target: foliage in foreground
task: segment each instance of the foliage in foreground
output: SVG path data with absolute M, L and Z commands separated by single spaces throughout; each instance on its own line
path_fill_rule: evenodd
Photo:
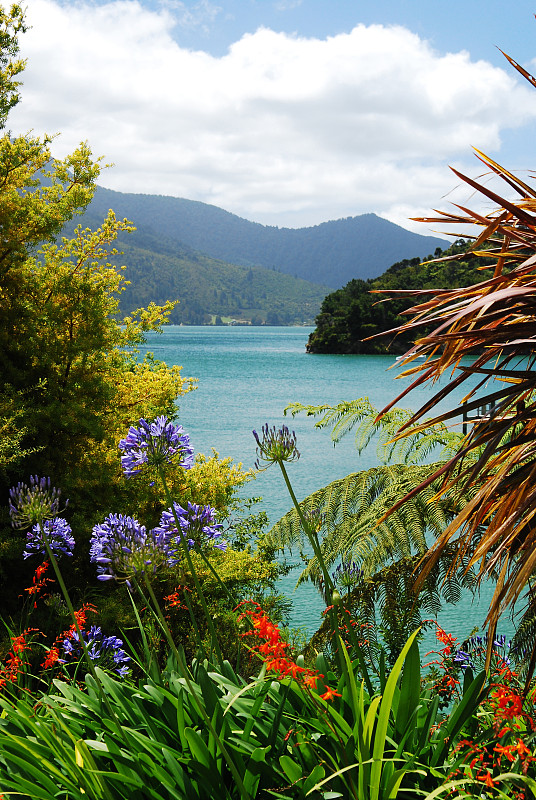
M 82 682 L 56 680 L 50 690 L 38 698 L 24 691 L 0 697 L 0 787 L 6 797 L 14 791 L 24 798 L 127 798 L 147 800 L 278 797 L 282 800 L 352 798 L 375 800 L 399 797 L 489 796 L 522 798 L 536 789 L 533 773 L 536 721 L 533 696 L 523 702 L 512 673 L 507 674 L 500 658 L 489 684 L 483 671 L 474 677 L 469 669 L 461 686 L 452 667 L 455 641 L 439 629 L 438 638 L 444 645 L 435 677 L 422 682 L 415 636 L 411 637 L 389 674 L 380 667 L 378 675 L 366 667 L 358 644 L 346 643 L 344 671 L 338 676 L 321 653 L 309 669 L 281 647 L 280 632 L 263 613 L 242 607 L 245 618 L 253 617 L 253 630 L 246 632 L 253 653 L 265 660 L 259 675 L 248 684 L 225 661 L 219 669 L 206 662 L 194 661 L 187 681 L 171 655 L 162 672 L 153 665 L 136 683 L 96 669 L 96 679 L 88 674 Z M 444 694 L 453 685 L 458 691 L 447 715 L 440 711 Z M 242 791 L 221 754 L 220 742 L 225 742 Z M 199 700 L 211 721 L 210 729 L 199 709 Z
M 208 557 L 215 548 L 225 558 L 227 547 L 212 507 L 172 501 L 165 475 L 173 461 L 186 471 L 193 466 L 193 449 L 183 428 L 162 417 L 150 422 L 140 420 L 119 443 L 123 471 L 128 478 L 157 476 L 169 504 L 152 530 L 130 517 L 113 513 L 93 529 L 89 558 L 101 583 L 125 582 L 139 623 L 139 638 L 129 657 L 121 639 L 87 623 L 93 609 L 87 605 L 75 612 L 58 562 L 71 558 L 75 543 L 69 524 L 60 516 L 60 494 L 48 479 L 31 478 L 10 491 L 10 517 L 15 528 L 26 531 L 26 554 L 44 554 L 52 566 L 73 622 L 47 649 L 29 628 L 14 636 L 0 672 L 0 792 L 29 798 L 123 798 L 164 800 L 183 797 L 253 800 L 257 797 L 386 800 L 407 794 L 432 798 L 455 791 L 458 796 L 515 793 L 520 800 L 536 783 L 530 775 L 536 734 L 534 691 L 523 697 L 511 662 L 500 652 L 490 679 L 478 666 L 475 650 L 457 648 L 454 640 L 438 628 L 437 639 L 443 644 L 429 676 L 422 678 L 415 630 L 388 671 L 384 653 L 369 645 L 366 628 L 356 625 L 327 572 L 314 527 L 301 515 L 302 525 L 317 556 L 333 605 L 327 609 L 332 631 L 326 649 L 308 662 L 296 654 L 258 603 L 242 602 L 237 606 L 237 624 L 242 626 L 237 655 L 238 673 L 223 656 L 222 642 L 200 578 L 203 562 L 220 585 L 219 564 Z M 152 585 L 171 568 L 192 578 L 192 588 L 166 597 L 168 611 L 182 603 L 187 610 L 198 655 L 191 662 L 177 643 L 170 614 L 164 613 Z M 294 433 L 265 426 L 256 438 L 260 469 L 277 463 L 300 513 L 284 464 L 299 457 Z M 32 594 L 35 604 L 47 592 L 44 564 L 36 571 Z M 35 646 L 44 657 L 33 677 L 28 667 Z M 195 616 L 192 606 L 194 596 L 203 612 Z M 248 683 L 239 673 L 257 675 Z M 255 658 L 263 664 L 258 674 Z
M 480 230 L 471 248 L 474 254 L 494 257 L 493 276 L 477 285 L 438 292 L 411 309 L 412 318 L 399 329 L 404 334 L 419 337 L 406 356 L 407 368 L 403 374 L 413 376 L 411 384 L 383 413 L 413 388 L 423 386 L 454 369 L 454 376 L 403 425 L 400 433 L 426 425 L 422 418 L 459 387 L 467 388 L 465 411 L 479 417 L 478 408 L 486 406 L 492 410 L 477 421 L 459 449 L 438 472 L 429 476 L 387 513 L 393 513 L 402 504 L 441 478 L 443 492 L 478 485 L 478 490 L 429 549 L 419 580 L 421 584 L 448 548 L 453 570 L 460 559 L 467 559 L 467 567 L 477 570 L 479 578 L 495 574 L 499 578 L 488 616 L 491 643 L 499 614 L 523 598 L 525 635 L 530 675 L 536 667 L 536 595 L 533 588 L 536 565 L 536 439 L 536 311 L 536 190 L 477 150 L 477 156 L 500 185 L 497 190 L 455 171 L 456 175 L 495 206 L 487 215 L 465 209 L 443 214 L 434 222 L 476 225 Z M 459 405 L 435 416 L 433 421 L 450 424 L 464 413 Z M 535 87 L 536 80 L 507 56 L 508 60 Z M 425 356 L 425 362 L 409 364 L 415 356 Z M 505 189 L 514 199 L 498 194 Z

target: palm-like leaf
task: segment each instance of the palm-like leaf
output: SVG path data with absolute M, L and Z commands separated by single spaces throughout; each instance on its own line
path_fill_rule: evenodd
M 470 487 L 461 495 L 454 489 L 444 493 L 438 500 L 433 484 L 416 494 L 382 522 L 377 523 L 397 501 L 429 478 L 437 469 L 438 463 L 430 465 L 395 465 L 375 467 L 366 471 L 354 473 L 336 481 L 308 496 L 300 505 L 307 516 L 321 519 L 322 554 L 328 566 L 333 566 L 342 561 L 357 561 L 366 575 L 372 575 L 389 563 L 427 553 L 429 537 L 437 538 L 471 498 Z M 278 549 L 297 547 L 303 554 L 306 542 L 297 512 L 292 508 L 269 532 L 269 542 Z M 310 579 L 319 583 L 320 571 L 316 558 L 311 557 L 299 580 Z
M 455 170 L 456 175 L 497 205 L 495 210 L 484 215 L 458 207 L 462 213 L 441 213 L 433 222 L 479 225 L 481 231 L 474 243 L 473 252 L 495 258 L 494 277 L 474 286 L 438 292 L 412 309 L 413 318 L 400 330 L 418 330 L 421 325 L 433 326 L 432 332 L 417 340 L 410 352 L 426 356 L 426 362 L 410 367 L 404 374 L 414 376 L 411 386 L 392 402 L 396 403 L 413 388 L 435 379 L 446 371 L 457 367 L 457 376 L 425 403 L 401 431 L 415 432 L 415 424 L 430 425 L 420 421 L 440 401 L 475 375 L 479 380 L 474 388 L 467 388 L 467 411 L 491 403 L 495 407 L 489 418 L 475 425 L 460 449 L 441 470 L 428 476 L 416 491 L 429 487 L 442 476 L 444 491 L 478 484 L 478 490 L 436 541 L 427 555 L 421 577 L 423 581 L 447 547 L 455 546 L 454 560 L 468 557 L 468 564 L 477 568 L 480 578 L 493 571 L 502 575 L 487 618 L 493 628 L 499 612 L 517 600 L 536 568 L 536 309 L 536 190 L 477 150 L 478 157 L 514 196 L 507 198 Z M 436 423 L 449 421 L 462 414 L 461 406 L 433 418 Z M 536 86 L 536 81 L 510 58 L 510 62 Z M 470 366 L 460 361 L 466 356 L 473 360 Z
M 413 414 L 411 411 L 400 408 L 392 408 L 380 416 L 367 397 L 348 402 L 342 402 L 335 406 L 324 405 L 316 406 L 293 403 L 285 408 L 284 413 L 290 413 L 293 417 L 300 413 L 319 418 L 314 427 L 331 429 L 331 438 L 335 445 L 346 435 L 355 429 L 355 439 L 356 449 L 360 453 L 377 437 L 377 458 L 382 463 L 421 463 L 433 453 L 440 459 L 454 455 L 459 449 L 462 439 L 461 434 L 450 431 L 443 423 L 415 426 L 411 432 L 413 435 L 402 438 L 397 436 L 401 427 L 409 424 Z

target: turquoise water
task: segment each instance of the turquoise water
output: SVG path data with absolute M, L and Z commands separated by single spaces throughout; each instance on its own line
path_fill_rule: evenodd
M 313 420 L 302 414 L 293 419 L 283 416 L 284 408 L 290 403 L 329 405 L 365 396 L 380 409 L 398 395 L 405 384 L 396 378 L 397 370 L 390 356 L 350 356 L 305 354 L 305 346 L 311 327 L 272 328 L 169 326 L 160 334 L 150 334 L 146 349 L 167 363 L 182 365 L 182 375 L 199 378 L 198 388 L 179 399 L 181 423 L 189 433 L 196 451 L 210 453 L 212 446 L 223 456 L 229 456 L 249 469 L 256 459 L 253 429 L 259 430 L 264 423 L 279 425 L 286 423 L 296 432 L 301 459 L 288 467 L 292 483 L 299 499 L 335 479 L 377 464 L 376 454 L 372 446 L 361 456 L 357 455 L 351 434 L 334 448 L 327 432 L 315 429 Z M 491 595 L 491 589 L 483 589 L 478 599 L 468 594 L 458 605 L 445 607 L 439 619 L 442 625 L 462 641 L 475 626 L 483 625 Z M 323 606 L 315 589 L 307 584 L 293 591 L 299 569 L 281 581 L 281 589 L 293 599 L 292 623 L 312 633 L 320 623 Z M 273 466 L 246 486 L 245 496 L 262 496 L 264 507 L 273 523 L 289 509 L 290 503 L 279 470 Z M 415 409 L 429 396 L 429 390 L 418 390 L 402 403 L 403 407 Z M 500 629 L 508 635 L 512 630 L 512 624 L 503 624 Z

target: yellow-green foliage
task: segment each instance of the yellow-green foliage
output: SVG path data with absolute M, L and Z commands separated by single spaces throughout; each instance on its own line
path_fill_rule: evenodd
M 196 454 L 194 467 L 188 471 L 181 470 L 175 473 L 175 484 L 181 504 L 185 505 L 188 501 L 199 504 L 208 504 L 223 512 L 227 511 L 233 502 L 236 489 L 251 480 L 253 476 L 252 471 L 244 471 L 241 463 L 234 464 L 230 457 L 220 458 L 218 452 L 213 449 L 210 458 L 203 454 Z
M 278 572 L 278 567 L 277 563 L 264 561 L 258 554 L 249 550 L 237 551 L 228 547 L 225 552 L 214 550 L 210 556 L 210 560 L 222 582 L 231 589 L 237 588 L 246 583 L 250 586 L 266 584 L 276 579 Z M 209 569 L 201 556 L 194 554 L 193 559 L 195 567 L 203 583 L 204 590 L 211 595 L 222 590 L 214 575 Z

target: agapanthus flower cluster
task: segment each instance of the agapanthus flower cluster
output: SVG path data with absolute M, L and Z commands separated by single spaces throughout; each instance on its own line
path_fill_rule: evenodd
M 180 546 L 180 539 L 186 538 L 189 549 L 200 550 L 206 548 L 215 548 L 225 551 L 228 543 L 222 538 L 222 525 L 216 522 L 216 510 L 208 505 L 202 506 L 189 502 L 186 509 L 175 502 L 172 507 L 162 513 L 159 525 L 159 529 L 171 543 Z M 177 526 L 177 519 L 179 524 L 180 530 Z
M 166 565 L 170 566 L 176 563 L 175 553 L 176 549 L 171 545 L 168 537 L 162 529 L 156 528 L 149 531 L 135 519 L 129 516 L 110 514 L 103 523 L 94 527 L 90 543 L 90 561 L 97 564 L 98 580 L 105 581 L 115 579 L 128 581 L 133 576 L 155 571 Z
M 336 568 L 332 575 L 334 584 L 339 587 L 347 589 L 354 587 L 361 579 L 363 575 L 362 570 L 357 562 L 353 561 L 343 561 Z
M 86 646 L 89 657 L 92 661 L 102 668 L 112 670 L 122 677 L 128 674 L 130 658 L 123 648 L 123 641 L 117 637 L 104 635 L 100 627 L 91 626 L 88 632 L 82 629 L 81 633 Z M 83 651 L 77 631 L 73 633 L 64 639 L 61 646 L 63 657 L 58 659 L 59 663 L 69 663 L 78 662 L 83 656 Z
M 474 671 L 484 668 L 488 645 L 488 636 L 487 632 L 482 636 L 473 636 L 464 642 L 462 646 L 456 653 L 454 661 L 461 669 L 466 669 L 470 668 Z M 510 652 L 511 646 L 511 641 L 506 639 L 505 635 L 495 635 L 493 643 L 491 665 L 492 669 L 497 669 L 510 668 L 511 664 Z
M 270 428 L 268 424 L 262 426 L 262 437 L 253 429 L 253 435 L 257 443 L 256 451 L 258 458 L 255 464 L 256 470 L 263 470 L 275 463 L 291 462 L 300 459 L 300 453 L 297 448 L 296 437 L 295 432 L 291 432 L 286 425 L 279 429 L 274 426 Z
M 19 482 L 16 486 L 11 488 L 9 494 L 9 510 L 12 527 L 21 529 L 29 528 L 36 524 L 55 517 L 59 510 L 60 490 L 51 486 L 50 478 L 30 476 L 29 483 Z M 64 504 L 67 506 L 68 500 Z
M 131 426 L 126 437 L 119 442 L 119 447 L 123 452 L 121 459 L 122 468 L 126 477 L 131 477 L 139 474 L 145 466 L 158 468 L 178 457 L 182 469 L 190 469 L 194 463 L 193 451 L 189 437 L 180 425 L 175 425 L 165 416 L 160 416 L 150 423 L 142 418 L 138 422 L 139 427 Z
M 48 555 L 43 537 L 45 537 L 54 556 L 58 559 L 61 555 L 72 556 L 75 544 L 74 538 L 72 535 L 72 529 L 65 519 L 58 517 L 46 520 L 41 524 L 35 524 L 32 529 L 26 536 L 27 540 L 23 554 L 24 560 L 36 554 L 42 555 Z

